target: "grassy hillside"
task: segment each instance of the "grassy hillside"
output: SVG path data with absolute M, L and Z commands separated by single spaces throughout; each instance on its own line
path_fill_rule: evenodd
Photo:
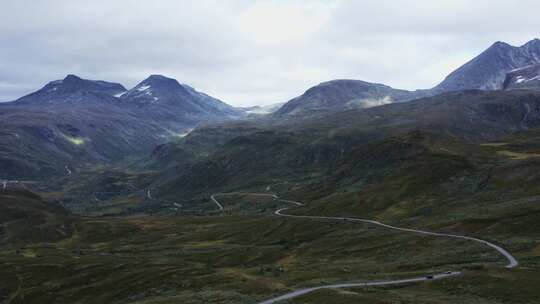
M 0 297 L 8 303 L 40 303 L 44 302 L 67 303 L 255 303 L 274 294 L 281 294 L 291 289 L 328 283 L 408 277 L 449 270 L 464 269 L 466 276 L 445 281 L 395 287 L 322 291 L 299 298 L 290 303 L 393 303 L 397 301 L 427 303 L 535 303 L 530 301 L 539 298 L 535 280 L 540 272 L 538 249 L 518 253 L 524 267 L 509 271 L 503 269 L 504 260 L 489 248 L 470 242 L 413 235 L 362 224 L 278 218 L 271 213 L 279 204 L 265 196 L 241 194 L 219 196 L 226 209 L 224 213 L 202 217 L 155 217 L 149 216 L 126 218 L 74 218 L 28 194 L 4 194 L 0 200 L 3 207 L 8 200 L 15 200 L 29 219 L 32 214 L 47 215 L 47 220 L 32 220 L 41 227 L 55 227 L 60 233 L 45 233 L 34 239 L 35 231 L 17 230 L 16 216 L 11 217 L 0 250 L 1 271 L 6 279 L 0 283 Z M 13 242 L 12 235 L 17 235 L 17 242 Z M 520 287 L 507 289 L 507 285 Z
M 44 240 L 60 240 L 72 234 L 75 228 L 76 222 L 76 218 L 70 216 L 69 212 L 61 206 L 57 204 L 44 202 L 40 197 L 26 190 L 8 190 L 0 191 L 0 229 L 1 234 L 0 245 L 12 248 L 16 248 L 29 242 L 38 242 Z

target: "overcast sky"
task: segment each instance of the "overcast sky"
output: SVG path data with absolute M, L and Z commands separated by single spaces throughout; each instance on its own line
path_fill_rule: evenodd
M 152 73 L 170 76 L 233 105 L 267 104 L 286 101 L 320 82 L 340 78 L 359 79 L 405 89 L 428 88 L 438 83 L 451 71 L 475 56 L 496 41 L 505 41 L 516 46 L 540 35 L 540 1 L 536 0 L 390 0 L 334 1 L 330 0 L 236 1 L 164 1 L 160 0 L 146 1 L 57 1 L 3 0 L 0 15 L 0 101 L 14 99 L 39 88 L 50 80 L 59 79 L 70 73 L 86 78 L 120 82 L 129 89 Z

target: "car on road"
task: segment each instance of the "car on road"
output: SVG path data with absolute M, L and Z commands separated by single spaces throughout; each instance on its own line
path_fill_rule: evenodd
M 435 278 L 434 277 L 433 275 L 429 275 L 425 277 L 430 280 Z

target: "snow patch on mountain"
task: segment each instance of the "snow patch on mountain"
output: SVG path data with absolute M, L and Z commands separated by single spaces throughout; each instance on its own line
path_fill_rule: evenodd
M 536 65 L 530 65 L 520 69 L 516 69 L 506 75 L 505 81 L 503 85 L 503 89 L 540 89 L 540 64 Z
M 143 85 L 141 86 L 135 90 L 139 91 L 145 91 L 151 88 L 151 86 L 149 85 Z
M 436 93 L 451 91 L 458 91 L 468 89 L 495 90 L 504 89 L 507 84 L 507 73 L 516 73 L 529 66 L 540 64 L 540 40 L 534 39 L 519 47 L 513 46 L 503 42 L 496 42 L 491 47 L 447 76 L 446 79 L 432 90 Z M 532 78 L 514 78 L 513 83 L 523 83 Z

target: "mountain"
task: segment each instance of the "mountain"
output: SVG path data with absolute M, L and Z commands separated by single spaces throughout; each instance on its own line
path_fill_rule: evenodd
M 206 120 L 216 118 L 230 118 L 242 115 L 242 111 L 206 94 L 197 91 L 188 85 L 180 84 L 177 80 L 158 75 L 152 75 L 130 90 L 126 90 L 122 85 L 105 81 L 87 80 L 74 75 L 68 75 L 62 80 L 52 81 L 40 90 L 20 98 L 16 101 L 18 105 L 37 104 L 41 106 L 54 104 L 77 103 L 83 103 L 87 104 L 95 102 L 100 103 L 108 102 L 127 108 L 145 108 L 146 115 L 151 115 L 155 112 L 159 114 L 167 113 L 176 119 L 180 118 L 198 120 Z
M 451 91 L 456 91 L 470 89 L 495 90 L 502 89 L 506 78 L 506 74 L 513 70 L 540 63 L 540 39 L 534 39 L 519 47 L 515 47 L 503 42 L 496 42 L 489 48 L 476 57 L 459 68 L 446 77 L 442 82 L 431 90 L 437 93 Z
M 68 102 L 64 100 L 55 100 L 42 105 L 38 102 L 24 103 L 13 102 L 0 104 L 0 167 L 4 179 L 28 179 L 32 180 L 45 178 L 51 182 L 55 181 L 51 176 L 66 175 L 65 166 L 69 166 L 74 173 L 76 168 L 98 163 L 106 163 L 120 160 L 128 156 L 148 154 L 158 144 L 163 143 L 171 136 L 168 129 L 163 127 L 163 123 L 145 119 L 143 113 L 122 106 L 117 98 L 106 95 L 77 93 L 71 96 L 88 97 L 77 102 Z
M 395 89 L 385 85 L 356 80 L 334 80 L 322 83 L 307 90 L 304 94 L 289 101 L 276 112 L 274 117 L 284 117 L 293 116 L 300 117 L 333 113 L 345 110 L 359 108 L 366 108 L 399 102 L 410 101 L 418 98 L 431 96 L 446 92 L 475 89 L 486 90 L 499 90 L 505 88 L 505 81 L 508 73 L 527 67 L 540 64 L 540 39 L 534 39 L 519 47 L 515 47 L 503 42 L 494 43 L 491 47 L 447 76 L 444 81 L 432 89 L 411 91 Z M 530 80 L 536 75 L 529 75 L 534 72 L 529 69 L 525 71 Z M 529 86 L 518 85 L 517 87 L 528 88 Z M 535 83 L 527 83 L 531 86 Z
M 83 102 L 87 103 L 92 102 L 100 102 L 104 100 L 110 101 L 112 97 L 126 91 L 126 90 L 121 84 L 102 81 L 86 80 L 74 75 L 68 75 L 62 80 L 58 80 L 50 82 L 41 89 L 35 92 L 20 98 L 15 101 L 19 104 L 30 104 L 34 103 L 42 105 L 64 103 Z
M 398 102 L 409 101 L 424 95 L 422 91 L 413 92 L 391 88 L 391 87 L 381 84 L 371 83 L 359 80 L 335 80 L 324 82 L 307 90 L 304 94 L 289 101 L 276 112 L 274 116 L 306 116 L 337 112 L 349 109 L 360 108 L 365 108 Z
M 508 73 L 505 80 L 503 84 L 503 89 L 507 90 L 510 89 L 540 89 L 540 64 L 537 64 L 514 70 Z
M 203 93 L 198 92 L 186 85 L 181 85 L 175 80 L 160 76 L 151 76 L 133 89 L 128 91 L 120 84 L 101 81 L 87 80 L 73 75 L 69 75 L 62 80 L 52 81 L 40 90 L 12 102 L 0 104 L 0 168 L 5 179 L 39 179 L 50 176 L 66 175 L 66 165 L 73 171 L 83 166 L 101 163 L 107 163 L 119 161 L 127 157 L 140 156 L 151 152 L 156 146 L 181 136 L 199 124 L 226 120 L 239 117 L 243 112 Z
M 180 84 L 177 80 L 158 75 L 151 75 L 132 89 L 118 96 L 129 105 L 136 105 L 147 109 L 147 114 L 152 115 L 154 111 L 164 114 L 166 113 L 179 116 L 178 117 L 198 119 L 227 118 L 239 117 L 243 112 L 221 101 L 206 94 L 197 91 L 188 85 Z

